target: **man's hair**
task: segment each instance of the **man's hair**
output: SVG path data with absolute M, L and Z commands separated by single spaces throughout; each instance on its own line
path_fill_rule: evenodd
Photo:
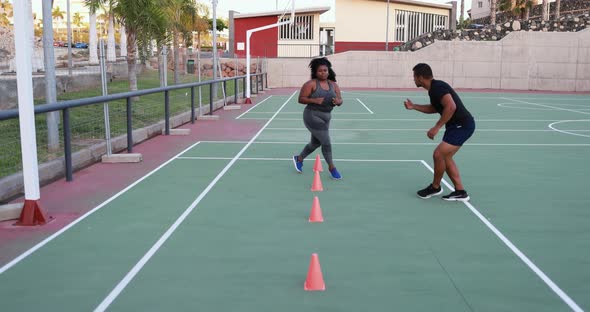
M 311 70 L 311 79 L 316 79 L 317 77 L 317 72 L 318 68 L 322 65 L 324 65 L 328 67 L 328 74 L 329 72 L 328 80 L 330 80 L 336 82 L 336 75 L 335 73 L 332 69 L 332 64 L 327 58 L 323 57 L 322 58 L 318 58 L 314 59 L 310 62 L 309 66 Z
M 424 78 L 429 79 L 433 77 L 433 75 L 431 67 L 427 64 L 423 63 L 419 63 L 413 67 L 414 74 L 419 77 L 423 77 Z

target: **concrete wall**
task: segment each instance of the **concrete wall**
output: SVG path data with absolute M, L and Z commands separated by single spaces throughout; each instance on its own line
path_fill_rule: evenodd
M 514 32 L 499 41 L 437 41 L 433 44 L 414 52 L 351 51 L 330 56 L 340 87 L 393 88 L 415 88 L 412 76 L 412 67 L 421 61 L 430 64 L 433 69 L 435 77 L 446 81 L 456 88 L 464 88 L 520 90 L 590 91 L 590 29 L 574 33 L 526 32 Z M 308 66 L 310 59 L 268 59 L 269 87 L 299 87 L 311 77 Z

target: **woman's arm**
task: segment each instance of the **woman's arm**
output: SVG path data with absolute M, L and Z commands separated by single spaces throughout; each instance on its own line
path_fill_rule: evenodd
M 333 104 L 338 106 L 342 105 L 343 102 L 341 94 L 341 91 L 337 83 L 335 82 L 331 82 L 334 84 L 334 88 L 336 95 L 336 96 L 333 100 Z

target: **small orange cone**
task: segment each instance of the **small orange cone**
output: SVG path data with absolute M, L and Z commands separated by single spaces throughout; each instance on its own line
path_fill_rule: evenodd
M 309 219 L 309 222 L 322 222 L 324 221 L 322 213 L 320 206 L 319 198 L 315 195 L 314 198 L 313 202 Z
M 310 265 L 308 271 L 307 277 L 304 286 L 305 291 L 325 291 L 325 285 L 319 261 L 318 255 L 314 252 L 311 257 Z
M 317 171 L 314 172 L 314 177 L 311 189 L 311 191 L 315 191 L 320 192 L 318 191 L 323 191 L 323 186 L 321 180 L 320 175 L 321 174 Z
M 316 171 L 323 172 L 323 170 L 319 154 L 316 154 L 316 157 L 313 170 Z

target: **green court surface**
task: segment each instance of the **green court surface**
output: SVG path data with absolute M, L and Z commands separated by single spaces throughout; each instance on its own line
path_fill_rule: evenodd
M 310 137 L 302 122 L 303 105 L 297 104 L 296 93 L 290 96 L 271 96 L 235 119 L 258 119 L 266 122 L 260 132 L 249 141 L 201 141 L 192 146 L 62 232 L 0 269 L 0 300 L 4 311 L 384 311 L 581 311 L 590 308 L 590 194 L 587 190 L 588 162 L 590 155 L 590 95 L 503 93 L 459 93 L 467 107 L 476 118 L 477 131 L 455 157 L 471 200 L 467 203 L 442 201 L 439 197 L 423 200 L 414 193 L 431 182 L 432 152 L 442 137 L 444 128 L 432 142 L 425 134 L 439 116 L 404 110 L 402 102 L 407 97 L 418 103 L 427 103 L 426 92 L 344 91 L 344 105 L 334 110 L 331 131 L 335 162 L 344 179 L 338 182 L 330 179 L 326 169 L 322 174 L 324 192 L 311 192 L 313 160 L 319 149 L 306 160 L 303 174 L 296 174 L 290 157 L 301 150 Z M 307 292 L 302 289 L 312 253 L 318 253 L 326 286 L 324 292 Z M 325 222 L 312 224 L 307 221 L 314 195 L 319 197 Z M 451 191 L 449 184 L 443 185 L 446 194 Z

